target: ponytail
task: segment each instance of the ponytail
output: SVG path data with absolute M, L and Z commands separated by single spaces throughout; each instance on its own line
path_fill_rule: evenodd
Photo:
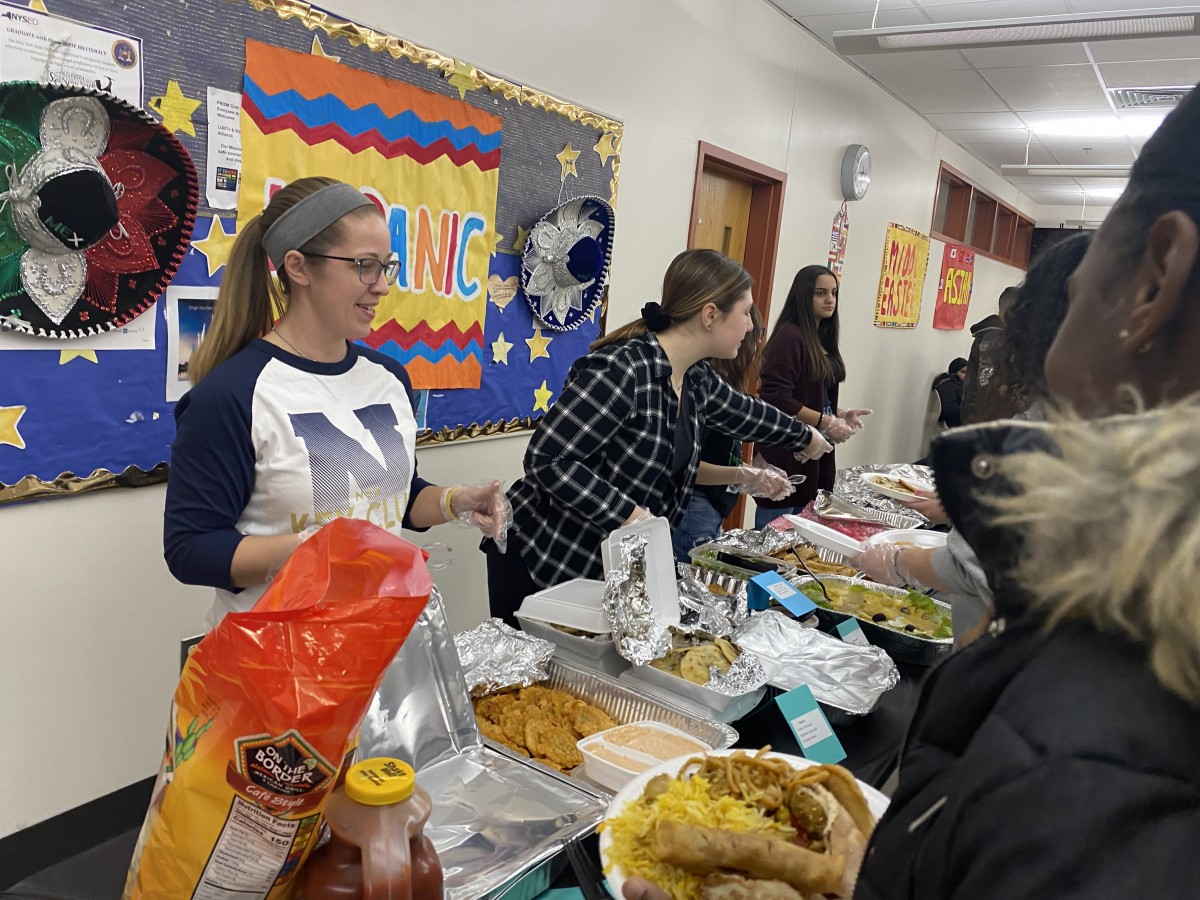
M 287 296 L 271 276 L 266 254 L 260 245 L 264 232 L 263 215 L 255 217 L 243 227 L 233 248 L 223 276 L 210 325 L 204 339 L 191 357 L 188 373 L 192 383 L 196 385 L 218 365 L 242 350 L 253 340 L 270 331 L 276 318 L 286 309 Z

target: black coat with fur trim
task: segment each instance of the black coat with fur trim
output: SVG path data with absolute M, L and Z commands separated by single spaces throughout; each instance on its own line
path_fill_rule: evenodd
M 873 834 L 854 900 L 1086 900 L 1171 900 L 1200 896 L 1200 709 L 1163 687 L 1152 670 L 1146 642 L 1104 632 L 1084 616 L 1046 632 L 1041 616 L 1030 612 L 1029 594 L 1006 573 L 1023 548 L 1015 535 L 986 523 L 977 498 L 1013 491 L 994 472 L 997 455 L 1037 440 L 1038 430 L 984 427 L 956 432 L 938 442 L 933 456 L 945 508 L 994 576 L 997 613 L 989 632 L 933 670 L 926 684 L 903 752 L 899 785 L 889 809 Z M 1193 502 L 1200 485 L 1181 491 L 1180 503 Z M 1096 521 L 1094 528 L 1117 528 L 1121 523 Z

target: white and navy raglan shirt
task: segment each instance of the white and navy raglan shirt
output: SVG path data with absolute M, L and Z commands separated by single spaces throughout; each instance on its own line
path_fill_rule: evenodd
M 417 477 L 415 455 L 416 425 L 409 379 L 401 363 L 371 349 L 349 343 L 346 357 L 338 363 L 311 362 L 259 339 L 219 366 L 178 402 L 164 517 L 164 554 L 170 570 L 181 582 L 214 586 L 218 595 L 206 626 L 212 628 L 228 610 L 247 611 L 264 591 L 265 585 L 239 591 L 231 584 L 230 567 L 235 550 L 244 536 L 296 533 L 339 517 L 364 519 L 397 534 L 408 522 L 412 501 L 428 483 Z

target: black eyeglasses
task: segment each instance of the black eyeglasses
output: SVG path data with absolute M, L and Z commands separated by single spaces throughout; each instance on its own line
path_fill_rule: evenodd
M 398 278 L 400 263 L 399 259 L 391 259 L 385 262 L 372 258 L 355 258 L 300 252 L 305 256 L 341 261 L 351 262 L 356 264 L 360 282 L 366 285 L 374 285 L 382 274 L 385 278 L 388 285 L 394 285 Z

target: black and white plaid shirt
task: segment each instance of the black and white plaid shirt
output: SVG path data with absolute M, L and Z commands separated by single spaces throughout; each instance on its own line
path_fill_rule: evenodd
M 698 439 L 683 472 L 671 476 L 679 402 L 670 387 L 671 365 L 656 339 L 648 335 L 603 348 L 576 361 L 558 399 L 536 429 L 524 458 L 525 476 L 508 491 L 514 514 L 509 543 L 518 550 L 535 583 L 545 587 L 576 577 L 602 579 L 601 543 L 641 506 L 677 525 L 700 461 Z M 707 427 L 739 439 L 801 450 L 811 441 L 811 430 L 798 420 L 761 401 L 732 389 L 705 361 L 690 367 L 685 379 L 693 435 L 700 436 Z

